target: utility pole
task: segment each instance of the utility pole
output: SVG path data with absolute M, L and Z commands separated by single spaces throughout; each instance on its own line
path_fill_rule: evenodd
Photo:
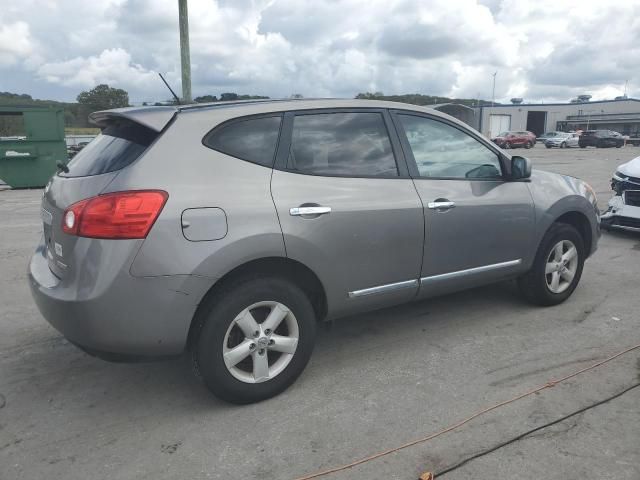
M 493 77 L 493 81 L 492 98 L 492 102 L 491 106 L 493 107 L 495 103 L 495 86 L 497 71 L 492 75 Z
M 191 72 L 190 59 L 189 36 L 188 15 L 187 0 L 178 0 L 179 12 L 180 47 L 181 53 L 182 90 L 182 99 L 184 103 L 192 103 L 191 84 Z

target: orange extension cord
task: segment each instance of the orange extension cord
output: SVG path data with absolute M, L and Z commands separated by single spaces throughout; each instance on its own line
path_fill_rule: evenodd
M 426 442 L 444 434 L 459 428 L 478 417 L 496 409 L 524 398 L 568 380 L 583 373 L 596 368 L 636 349 L 640 348 L 640 344 L 637 344 L 596 363 L 556 380 L 552 380 L 540 386 L 507 400 L 488 407 L 473 414 L 465 419 L 434 433 L 427 436 L 381 452 L 376 453 L 348 464 L 332 468 L 301 477 L 296 478 L 295 480 L 309 480 L 346 470 L 412 446 Z

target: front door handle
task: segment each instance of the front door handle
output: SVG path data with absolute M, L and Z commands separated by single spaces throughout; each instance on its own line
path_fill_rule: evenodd
M 429 202 L 428 205 L 429 210 L 430 209 L 441 210 L 447 210 L 455 207 L 455 202 L 450 201 L 446 200 L 437 200 L 439 201 Z
M 318 215 L 328 214 L 331 213 L 331 207 L 323 206 L 303 206 L 299 207 L 295 207 L 290 209 L 290 215 L 293 216 Z

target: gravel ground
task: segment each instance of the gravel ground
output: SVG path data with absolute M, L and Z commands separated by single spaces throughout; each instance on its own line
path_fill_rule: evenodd
M 132 365 L 107 363 L 88 356 L 68 343 L 42 319 L 30 297 L 24 271 L 41 232 L 38 211 L 41 190 L 7 191 L 0 192 L 0 480 L 25 479 L 288 479 L 347 462 L 434 432 L 482 408 L 580 368 L 640 342 L 640 298 L 638 288 L 640 265 L 640 235 L 604 233 L 597 254 L 587 262 L 580 287 L 565 304 L 551 308 L 534 308 L 520 301 L 509 282 L 341 320 L 328 332 L 322 330 L 310 365 L 297 383 L 284 394 L 259 404 L 239 408 L 217 401 L 190 375 L 183 359 Z M 640 388 L 472 462 L 444 477 L 454 479 L 640 479 Z M 512 437 L 609 396 L 640 380 L 640 351 L 636 351 L 567 382 L 490 413 L 449 434 L 326 478 L 333 479 L 416 479 L 424 470 L 437 471 Z M 532 150 L 517 152 L 531 157 L 535 167 L 578 176 L 591 183 L 606 206 L 610 175 L 618 164 L 640 154 L 640 148 L 548 150 L 539 145 Z

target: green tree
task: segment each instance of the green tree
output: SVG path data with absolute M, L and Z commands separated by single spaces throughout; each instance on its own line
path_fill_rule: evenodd
M 81 92 L 77 97 L 78 103 L 86 107 L 87 107 L 88 113 L 95 111 L 126 107 L 129 105 L 129 99 L 128 94 L 125 90 L 111 87 L 105 84 L 101 84 L 88 91 Z
M 203 96 L 199 96 L 194 98 L 195 103 L 204 103 L 215 102 L 219 99 L 214 95 L 205 95 Z
M 220 100 L 223 101 L 230 101 L 237 100 L 238 98 L 238 94 L 234 93 L 222 93 L 220 96 Z

